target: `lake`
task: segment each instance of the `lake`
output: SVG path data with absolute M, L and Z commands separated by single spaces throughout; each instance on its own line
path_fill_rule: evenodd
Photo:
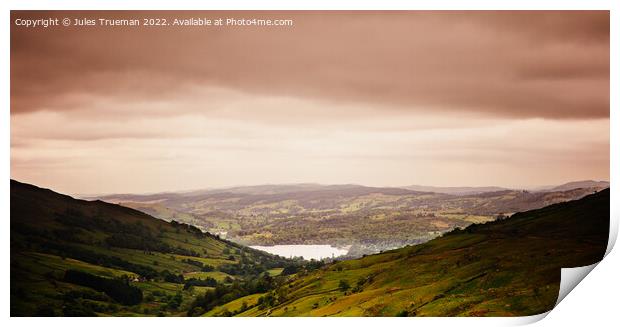
M 249 246 L 252 248 L 288 258 L 291 257 L 302 257 L 307 260 L 314 259 L 319 260 L 323 258 L 331 258 L 332 256 L 336 257 L 347 254 L 349 246 L 343 248 L 339 248 L 328 245 L 277 245 L 273 246 Z

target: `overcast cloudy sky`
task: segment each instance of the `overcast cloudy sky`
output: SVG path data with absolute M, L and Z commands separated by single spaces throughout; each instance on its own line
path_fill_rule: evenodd
M 444 186 L 527 186 L 556 184 L 579 179 L 609 179 L 609 12 L 524 12 L 195 12 L 191 13 L 53 12 L 52 17 L 128 18 L 133 17 L 285 18 L 294 20 L 293 27 L 105 27 L 11 28 L 11 178 L 73 194 L 152 192 L 250 184 L 312 182 L 332 184 L 349 183 L 382 186 L 417 184 Z M 12 12 L 12 19 L 46 17 L 51 13 Z

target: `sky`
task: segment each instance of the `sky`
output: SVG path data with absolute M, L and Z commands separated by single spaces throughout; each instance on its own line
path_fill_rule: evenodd
M 524 187 L 555 184 L 584 179 L 609 180 L 609 13 L 605 11 L 411 12 L 11 12 L 11 178 L 70 194 L 145 193 L 243 185 L 311 182 L 326 184 L 352 183 L 373 186 L 433 185 L 438 186 L 490 186 Z M 232 18 L 293 19 L 293 26 L 185 26 L 147 27 L 57 26 L 29 28 L 15 24 L 16 19 L 52 18 L 166 18 L 169 23 L 176 18 Z

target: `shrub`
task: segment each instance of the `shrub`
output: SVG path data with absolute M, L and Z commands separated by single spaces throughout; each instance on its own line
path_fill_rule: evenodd
M 408 316 L 408 312 L 407 310 L 403 310 L 399 312 L 398 312 L 396 316 L 399 317 L 406 317 Z
M 350 284 L 345 280 L 340 280 L 339 283 L 339 289 L 343 292 L 345 292 L 349 290 L 350 288 Z

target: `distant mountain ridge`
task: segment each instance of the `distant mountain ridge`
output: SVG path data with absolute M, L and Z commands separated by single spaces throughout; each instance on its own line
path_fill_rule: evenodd
M 601 189 L 596 187 L 554 191 L 540 191 L 512 190 L 496 186 L 439 188 L 419 186 L 414 190 L 401 187 L 373 187 L 351 184 L 331 185 L 309 184 L 269 185 L 242 186 L 177 193 L 165 193 L 141 195 L 106 195 L 99 199 L 140 210 L 160 219 L 181 221 L 246 245 L 307 244 L 328 244 L 336 246 L 352 246 L 349 254 L 353 257 L 426 241 L 457 227 L 464 227 L 470 224 L 493 220 L 497 217 L 516 212 L 540 208 L 555 203 L 577 199 Z
M 455 195 L 471 195 L 492 192 L 512 190 L 508 188 L 494 186 L 482 187 L 438 187 L 434 186 L 412 185 L 401 187 L 406 189 L 411 190 L 423 192 L 428 192 L 448 194 Z
M 396 194 L 409 194 L 430 193 L 425 191 L 419 191 L 396 187 L 374 187 L 352 184 L 333 184 L 327 185 L 306 183 L 304 184 L 270 184 L 207 189 L 184 192 L 165 192 L 149 194 L 111 194 L 95 196 L 87 196 L 83 198 L 91 200 L 98 199 L 112 201 L 126 200 L 133 201 L 148 201 L 165 199 L 170 200 L 177 198 L 184 198 L 188 199 L 212 196 L 220 194 L 236 194 L 248 196 L 256 195 L 269 196 L 275 196 L 283 194 L 305 194 L 303 195 L 336 194 L 346 195 L 351 193 L 358 194 L 385 193 Z
M 581 188 L 599 188 L 601 189 L 610 187 L 610 183 L 607 181 L 605 181 L 583 180 L 585 181 L 578 181 L 570 182 L 560 185 L 554 187 L 548 190 L 551 191 L 563 191 Z
M 266 184 L 208 188 L 189 191 L 172 191 L 152 193 L 118 193 L 94 195 L 85 195 L 79 198 L 92 200 L 97 199 L 146 201 L 165 198 L 170 199 L 178 197 L 196 197 L 208 195 L 229 193 L 251 195 L 273 195 L 277 194 L 311 192 L 330 191 L 343 191 L 361 189 L 371 192 L 381 192 L 385 190 L 402 190 L 429 193 L 437 193 L 455 195 L 472 195 L 492 192 L 513 190 L 544 191 L 563 191 L 581 188 L 595 188 L 602 189 L 610 186 L 609 181 L 583 180 L 569 182 L 559 185 L 552 186 L 516 188 L 496 186 L 444 186 L 412 185 L 389 187 L 368 186 L 357 184 L 329 184 L 307 183 L 279 184 Z

